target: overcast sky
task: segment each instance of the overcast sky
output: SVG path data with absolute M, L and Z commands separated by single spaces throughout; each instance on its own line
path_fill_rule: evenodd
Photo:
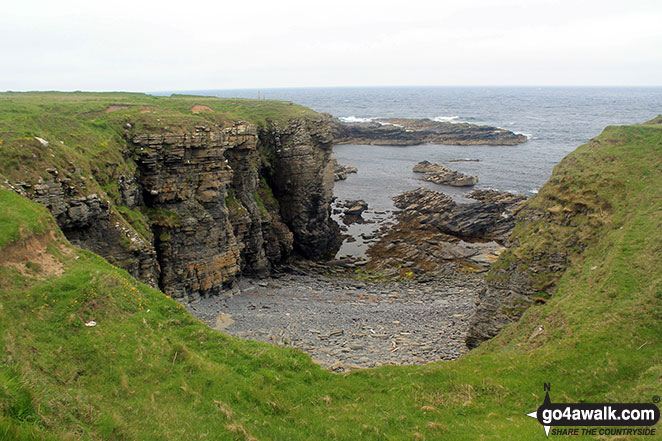
M 662 0 L 488 0 L 384 1 L 348 0 L 323 1 L 299 0 L 192 0 L 175 2 L 128 0 L 0 0 L 0 90 L 123 90 L 132 91 L 327 86 L 422 85 L 662 85 Z

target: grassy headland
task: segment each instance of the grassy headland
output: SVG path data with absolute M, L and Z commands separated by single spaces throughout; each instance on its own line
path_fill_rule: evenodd
M 117 182 L 119 176 L 134 176 L 136 171 L 135 153 L 128 149 L 126 139 L 137 133 L 169 133 L 192 132 L 195 127 L 203 126 L 211 128 L 231 127 L 236 120 L 259 125 L 266 125 L 268 120 L 284 123 L 294 118 L 319 117 L 317 113 L 305 107 L 284 101 L 237 99 L 221 99 L 210 97 L 178 95 L 159 97 L 135 93 L 0 92 L 0 178 L 14 183 L 23 182 L 33 186 L 43 177 L 49 177 L 49 170 L 56 170 L 60 178 L 69 179 L 76 188 L 85 190 L 85 195 L 95 193 L 110 201 L 114 214 L 133 227 L 138 234 L 149 241 L 149 233 L 144 227 L 150 220 L 140 211 L 130 212 L 126 207 L 122 207 Z
M 590 196 L 601 203 L 603 220 L 581 226 L 592 238 L 558 282 L 556 293 L 544 304 L 531 307 L 519 321 L 459 360 L 419 366 L 378 368 L 337 375 L 321 369 L 298 351 L 232 338 L 205 326 L 160 292 L 146 287 L 94 254 L 69 246 L 45 209 L 11 192 L 0 190 L 2 236 L 0 262 L 0 440 L 331 440 L 468 440 L 489 439 L 520 440 L 545 439 L 538 422 L 524 415 L 542 404 L 544 382 L 551 383 L 554 402 L 646 402 L 659 393 L 662 374 L 662 206 L 662 124 L 658 121 L 645 125 L 607 128 L 599 138 L 577 149 L 556 167 L 552 178 L 542 191 L 565 191 L 564 204 L 573 204 Z M 3 150 L 9 145 L 20 162 L 47 151 L 41 144 L 29 146 L 26 158 L 16 141 L 49 132 L 51 146 L 62 140 L 72 154 L 87 155 L 95 149 L 77 151 L 81 146 L 113 141 L 123 117 L 104 112 L 109 98 L 93 98 L 84 106 L 73 96 L 62 100 L 62 119 L 39 117 L 39 99 L 34 99 L 32 117 L 12 123 L 11 135 L 2 125 Z M 537 225 L 537 234 L 520 235 L 521 243 L 536 247 L 561 242 L 576 230 Z M 103 124 L 80 117 L 73 109 L 94 108 Z M 2 118 L 12 113 L 9 94 L 0 100 Z M 557 211 L 547 198 L 538 196 L 530 202 Z M 184 107 L 203 99 L 178 97 Z M 159 103 L 160 98 L 137 96 L 137 100 Z M 117 94 L 117 104 L 134 96 Z M 2 164 L 12 156 L 2 152 Z

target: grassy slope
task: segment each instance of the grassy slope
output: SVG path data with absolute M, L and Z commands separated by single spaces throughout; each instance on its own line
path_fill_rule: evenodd
M 551 382 L 553 401 L 647 401 L 658 392 L 662 370 L 662 186 L 662 125 L 607 128 L 598 141 L 581 147 L 556 168 L 552 184 L 572 190 L 577 182 L 610 202 L 609 222 L 595 224 L 597 238 L 561 279 L 556 293 L 546 305 L 532 307 L 519 322 L 459 360 L 412 367 L 386 367 L 337 376 L 322 370 L 299 352 L 255 342 L 239 341 L 207 328 L 187 314 L 176 302 L 140 284 L 96 256 L 78 249 L 71 256 L 50 248 L 66 269 L 61 276 L 22 275 L 6 265 L 0 269 L 0 439 L 102 439 L 106 440 L 151 439 L 369 440 L 424 439 L 474 440 L 481 439 L 531 440 L 545 437 L 537 422 L 523 415 L 541 405 L 542 382 Z M 6 250 L 47 227 L 55 228 L 47 213 L 30 202 L 2 190 L 0 197 L 3 230 L 16 232 Z M 546 329 L 542 335 L 531 337 L 540 324 Z M 84 327 L 86 320 L 96 320 L 98 327 Z M 9 207 L 21 216 L 4 215 Z

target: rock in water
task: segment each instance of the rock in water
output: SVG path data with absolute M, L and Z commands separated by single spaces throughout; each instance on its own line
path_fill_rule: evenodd
M 516 145 L 528 141 L 525 136 L 500 128 L 463 123 L 450 123 L 433 121 L 428 119 L 383 119 L 372 122 L 348 123 L 335 119 L 330 119 L 331 130 L 336 144 L 381 145 L 417 145 L 426 143 L 464 145 Z
M 345 180 L 347 179 L 347 175 L 352 173 L 356 173 L 359 171 L 356 167 L 338 164 L 334 159 L 335 163 L 334 176 L 334 181 Z
M 422 180 L 444 185 L 457 186 L 471 186 L 478 183 L 478 177 L 465 175 L 457 171 L 448 168 L 442 165 L 430 163 L 429 161 L 421 161 L 413 167 L 413 172 L 418 173 L 425 173 L 425 176 L 421 178 Z
M 344 205 L 346 209 L 345 212 L 346 215 L 355 216 L 359 216 L 368 208 L 368 204 L 363 200 L 350 200 L 346 201 Z

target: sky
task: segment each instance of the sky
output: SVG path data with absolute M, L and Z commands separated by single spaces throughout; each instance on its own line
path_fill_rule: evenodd
M 0 90 L 99 90 L 148 91 L 253 88 L 415 85 L 497 85 L 662 86 L 662 0 L 465 0 L 407 1 L 337 0 L 318 2 L 307 0 L 209 0 L 166 1 L 116 0 L 99 2 L 88 0 L 0 0 Z

